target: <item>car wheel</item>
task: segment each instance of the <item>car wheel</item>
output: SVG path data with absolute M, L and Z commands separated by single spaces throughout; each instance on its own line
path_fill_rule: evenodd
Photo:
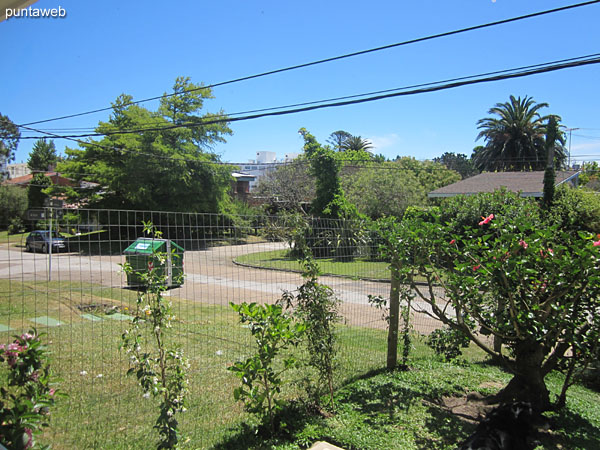
M 46 244 L 43 244 L 41 249 L 42 251 L 42 253 L 47 253 L 48 249 Z

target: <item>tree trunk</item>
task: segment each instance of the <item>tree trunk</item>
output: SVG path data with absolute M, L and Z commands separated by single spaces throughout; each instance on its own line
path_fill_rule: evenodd
M 513 366 L 514 372 L 514 376 L 506 387 L 498 393 L 495 399 L 501 402 L 520 401 L 530 402 L 534 411 L 539 413 L 550 408 L 549 392 L 544 381 L 544 375 L 542 369 L 542 364 L 545 353 L 542 345 L 534 341 L 521 341 L 515 347 L 515 362 Z
M 398 270 L 392 264 L 391 273 L 390 303 L 389 318 L 389 323 L 387 347 L 387 369 L 392 370 L 396 368 L 397 362 L 398 336 L 399 322 L 399 306 L 400 302 L 399 297 L 399 284 L 400 286 Z

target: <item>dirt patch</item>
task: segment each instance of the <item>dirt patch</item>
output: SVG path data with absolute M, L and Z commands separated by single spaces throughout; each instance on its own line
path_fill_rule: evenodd
M 457 397 L 442 397 L 440 407 L 450 412 L 463 420 L 473 424 L 477 424 L 484 418 L 487 413 L 498 405 L 488 403 L 487 398 L 476 392 L 472 392 L 463 396 Z

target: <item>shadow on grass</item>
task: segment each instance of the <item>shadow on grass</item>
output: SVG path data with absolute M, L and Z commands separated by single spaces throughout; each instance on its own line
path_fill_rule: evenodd
M 450 412 L 434 406 L 427 406 L 428 417 L 425 422 L 425 427 L 429 433 L 429 437 L 417 436 L 415 438 L 416 448 L 439 449 L 455 448 L 461 443 L 475 430 L 476 426 L 463 420 Z
M 552 433 L 542 432 L 539 438 L 544 448 L 559 448 L 556 443 L 562 443 L 562 448 L 577 449 L 600 449 L 600 429 L 579 414 L 564 407 L 563 409 L 555 413 L 550 414 L 550 420 Z
M 271 434 L 268 426 L 243 423 L 229 429 L 222 441 L 212 446 L 210 450 L 231 450 L 244 449 L 263 450 L 275 448 L 279 445 L 283 445 L 295 442 L 304 447 L 309 447 L 313 442 L 322 438 L 322 430 L 327 429 L 324 417 L 315 410 L 297 402 L 292 402 L 279 411 L 275 418 L 275 432 Z M 310 430 L 314 430 L 313 434 Z

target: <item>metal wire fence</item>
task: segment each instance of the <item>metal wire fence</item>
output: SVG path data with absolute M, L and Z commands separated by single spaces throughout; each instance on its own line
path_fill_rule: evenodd
M 248 418 L 233 400 L 232 390 L 240 382 L 225 369 L 253 351 L 253 339 L 230 307 L 229 302 L 274 302 L 286 291 L 294 291 L 302 284 L 301 267 L 290 244 L 298 237 L 298 223 L 281 217 L 232 217 L 223 215 L 109 210 L 77 210 L 58 212 L 46 209 L 45 219 L 27 223 L 28 232 L 12 235 L 4 233 L 0 248 L 0 342 L 6 343 L 15 335 L 34 327 L 47 333 L 53 369 L 60 379 L 60 389 L 68 395 L 53 412 L 52 425 L 44 438 L 56 448 L 151 448 L 156 437 L 152 428 L 158 410 L 152 400 L 143 398 L 134 377 L 127 377 L 128 358 L 120 348 L 122 334 L 131 321 L 137 294 L 120 265 L 127 260 L 123 251 L 143 235 L 143 222 L 151 222 L 168 239 L 184 249 L 183 263 L 184 281 L 166 292 L 177 316 L 170 336 L 191 360 L 189 405 L 180 425 L 193 448 L 210 448 L 218 444 L 231 426 Z M 377 244 L 366 234 L 358 236 L 351 224 L 319 220 L 308 224 L 303 233 L 319 262 L 323 274 L 320 281 L 332 288 L 339 299 L 343 321 L 338 327 L 340 348 L 337 383 L 386 365 L 386 325 L 381 312 L 368 304 L 368 295 L 388 297 L 390 287 L 388 265 L 378 257 Z M 413 313 L 412 326 L 416 333 L 427 333 L 440 325 L 425 314 Z

